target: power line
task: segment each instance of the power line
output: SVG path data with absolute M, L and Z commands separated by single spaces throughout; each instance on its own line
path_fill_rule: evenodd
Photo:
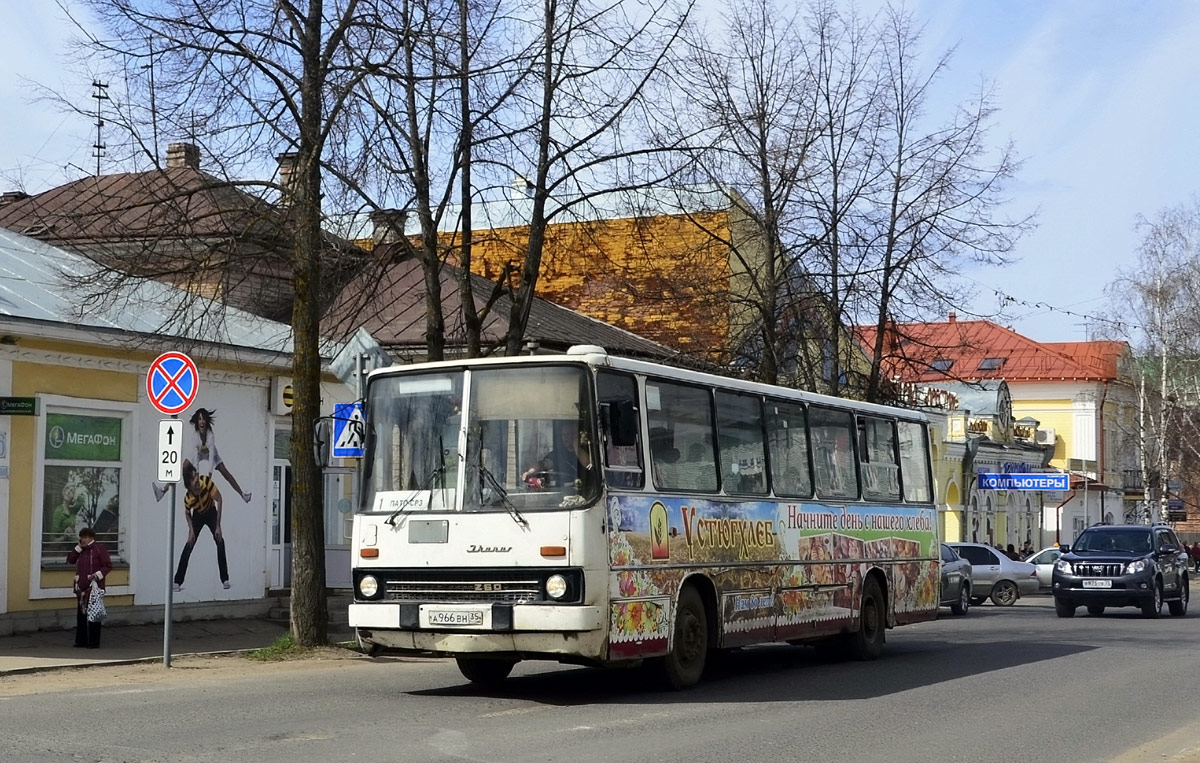
M 1042 301 L 1030 302 L 1006 293 L 992 287 L 988 287 L 1000 301 L 1001 308 L 1010 305 L 1019 305 L 1031 309 L 1042 310 L 1082 319 L 1088 322 L 1097 322 L 1106 324 L 1123 333 L 1128 330 L 1146 330 L 1145 326 L 1129 321 L 1110 318 L 1093 314 L 1074 311 L 1063 307 L 1059 307 Z
M 1147 330 L 1147 327 L 1141 324 L 1067 309 L 1076 305 L 1094 301 L 1104 297 L 1097 297 L 1090 300 L 1084 300 L 1065 307 L 1056 306 L 1043 301 L 1032 302 L 1012 295 L 968 276 L 960 274 L 963 279 L 968 280 L 993 293 L 999 301 L 1001 309 L 1010 305 L 1017 305 L 1033 310 L 1037 310 L 1069 316 L 1088 322 L 1098 322 L 1111 326 L 1121 333 L 1133 330 Z

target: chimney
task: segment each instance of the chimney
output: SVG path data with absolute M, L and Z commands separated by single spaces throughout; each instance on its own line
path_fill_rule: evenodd
M 278 173 L 279 183 L 282 188 L 279 204 L 281 206 L 289 206 L 293 204 L 296 180 L 294 176 L 298 157 L 298 152 L 285 152 L 276 156 L 278 167 Z
M 372 225 L 372 243 L 375 248 L 382 245 L 398 243 L 404 235 L 407 214 L 407 210 L 385 209 L 380 209 L 370 213 L 370 218 Z
M 0 206 L 3 206 L 30 198 L 30 194 L 19 190 L 12 191 L 7 191 L 0 194 Z
M 183 142 L 177 142 L 168 144 L 166 156 L 166 168 L 174 168 L 185 167 L 199 170 L 200 162 L 200 156 L 199 147 L 195 144 Z
M 949 324 L 955 324 L 957 319 L 956 312 L 952 311 L 949 313 L 948 320 Z

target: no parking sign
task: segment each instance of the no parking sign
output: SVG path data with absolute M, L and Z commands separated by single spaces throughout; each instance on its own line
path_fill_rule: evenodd
M 164 636 L 163 659 L 164 667 L 170 667 L 171 659 L 170 651 L 173 595 L 175 522 L 175 484 L 182 476 L 182 439 L 183 425 L 177 418 L 160 421 L 159 432 L 159 448 L 156 452 L 158 465 L 158 480 L 169 484 L 171 495 L 167 541 L 167 575 L 164 610 Z M 171 351 L 162 354 L 151 364 L 146 381 L 146 391 L 152 405 L 162 414 L 175 416 L 188 408 L 196 399 L 199 383 L 198 370 L 192 359 L 183 353 Z M 155 485 L 157 497 L 161 500 L 162 494 Z
M 157 410 L 166 415 L 176 415 L 187 409 L 194 401 L 198 392 L 199 380 L 198 372 L 195 364 L 187 355 L 179 352 L 166 352 L 159 356 L 152 364 L 147 376 L 146 389 L 151 402 Z

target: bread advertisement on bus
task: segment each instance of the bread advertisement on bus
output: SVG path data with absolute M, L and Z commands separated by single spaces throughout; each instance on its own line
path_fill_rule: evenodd
M 610 496 L 610 510 L 615 536 L 622 537 L 622 546 L 630 549 L 633 564 L 855 559 L 916 559 L 936 556 L 935 510 L 925 507 L 836 506 L 758 501 L 732 503 L 696 498 L 624 496 Z
M 610 512 L 615 531 L 609 536 L 618 597 L 670 594 L 679 576 L 676 565 L 729 564 L 736 567 L 712 571 L 723 590 L 738 591 L 723 600 L 725 622 L 758 622 L 768 604 L 777 610 L 782 622 L 806 619 L 841 619 L 851 616 L 866 572 L 874 566 L 885 570 L 896 612 L 918 612 L 936 608 L 938 576 L 934 509 L 925 507 L 831 506 L 760 501 L 733 504 L 692 498 L 617 496 L 610 498 Z M 774 598 L 754 592 L 779 590 Z

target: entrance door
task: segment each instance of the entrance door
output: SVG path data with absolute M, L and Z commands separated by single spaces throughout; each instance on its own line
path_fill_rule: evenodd
M 269 582 L 272 589 L 290 588 L 291 580 L 291 518 L 292 514 L 291 491 L 291 471 L 290 462 L 277 459 L 273 461 L 272 478 L 272 497 L 269 562 Z

